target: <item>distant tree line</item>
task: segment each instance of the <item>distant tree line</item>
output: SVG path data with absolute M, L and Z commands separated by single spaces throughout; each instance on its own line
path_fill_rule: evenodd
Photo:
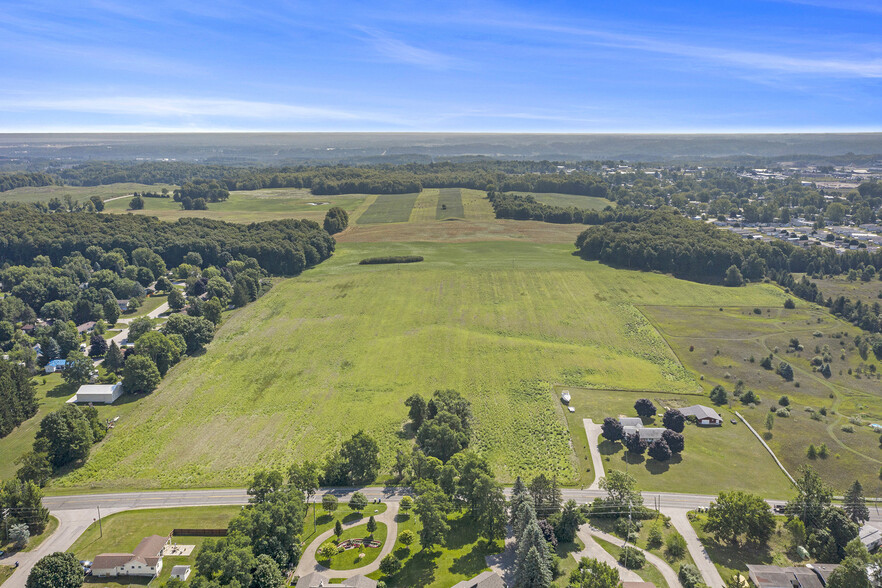
M 563 207 L 550 205 L 538 202 L 533 196 L 489 191 L 488 197 L 494 210 L 496 218 L 502 218 L 518 220 L 534 220 L 560 224 L 579 224 L 594 225 L 617 221 L 625 221 L 638 222 L 649 215 L 649 210 L 630 207 L 624 207 L 614 208 L 609 206 L 600 211 L 582 209 L 575 207 Z
M 0 192 L 7 191 L 22 187 L 36 187 L 52 185 L 56 183 L 55 179 L 52 175 L 42 172 L 17 172 L 15 173 L 0 173 Z
M 198 253 L 207 265 L 225 265 L 228 261 L 243 256 L 254 258 L 269 273 L 280 275 L 293 275 L 328 258 L 334 250 L 334 240 L 314 221 L 286 219 L 244 225 L 206 219 L 188 218 L 169 223 L 150 217 L 135 215 L 101 215 L 89 213 L 43 214 L 28 206 L 14 206 L 0 213 L 0 260 L 15 264 L 30 265 L 38 255 L 48 256 L 52 263 L 59 264 L 64 257 L 76 252 L 84 253 L 92 245 L 107 251 L 118 249 L 129 255 L 136 249 L 145 247 L 155 252 L 171 267 L 182 263 L 188 252 Z

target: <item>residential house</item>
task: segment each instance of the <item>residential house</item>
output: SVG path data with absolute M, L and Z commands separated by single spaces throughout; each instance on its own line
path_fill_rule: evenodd
M 79 325 L 76 327 L 79 334 L 90 332 L 95 328 L 96 322 L 94 321 L 89 321 Z
M 491 570 L 480 574 L 468 580 L 461 581 L 453 586 L 453 588 L 506 588 L 506 585 L 501 576 Z
M 679 410 L 685 416 L 694 416 L 697 420 L 699 425 L 712 426 L 721 426 L 723 421 L 721 416 L 717 412 L 710 408 L 702 405 L 695 405 Z
M 620 417 L 619 421 L 626 435 L 632 435 L 636 434 L 641 440 L 650 442 L 661 438 L 666 428 L 644 427 L 642 419 L 633 417 Z
M 162 569 L 162 556 L 163 550 L 168 541 L 168 537 L 157 535 L 152 535 L 143 539 L 131 553 L 107 553 L 96 556 L 92 565 L 92 575 L 99 577 L 131 576 L 154 577 L 158 576 Z
M 859 538 L 862 543 L 867 549 L 869 551 L 875 551 L 882 543 L 882 532 L 876 527 L 866 524 L 861 527 L 859 534 Z
M 54 373 L 57 371 L 63 371 L 66 366 L 66 360 L 62 359 L 55 359 L 48 362 L 44 369 L 45 373 L 48 374 Z
M 766 565 L 756 565 L 748 564 L 749 577 L 754 586 L 758 588 L 824 588 L 831 572 L 838 566 L 833 564 L 810 564 L 803 567 L 782 567 Z

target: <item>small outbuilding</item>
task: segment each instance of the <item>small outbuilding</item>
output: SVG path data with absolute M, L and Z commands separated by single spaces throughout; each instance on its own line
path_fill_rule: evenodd
M 68 402 L 71 403 L 86 403 L 111 404 L 122 395 L 123 391 L 121 383 L 117 382 L 116 384 L 92 384 L 82 385 L 77 392 Z
M 861 527 L 859 534 L 859 538 L 862 544 L 866 547 L 868 551 L 874 551 L 882 545 L 882 532 L 876 527 L 866 524 Z
M 486 571 L 470 579 L 462 581 L 454 585 L 452 588 L 505 588 L 506 586 L 501 576 L 492 571 Z
M 699 425 L 710 426 L 722 426 L 722 418 L 717 412 L 710 408 L 702 405 L 695 405 L 679 410 L 685 417 L 694 416 L 697 420 Z
M 171 573 L 171 578 L 177 579 L 181 581 L 186 581 L 189 576 L 191 572 L 191 567 L 188 565 L 177 565 L 172 568 Z

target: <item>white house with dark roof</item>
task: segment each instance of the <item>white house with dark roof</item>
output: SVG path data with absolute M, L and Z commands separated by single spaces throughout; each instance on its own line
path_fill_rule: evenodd
M 712 426 L 721 426 L 723 421 L 721 416 L 714 410 L 708 407 L 701 405 L 695 405 L 679 410 L 685 417 L 694 416 L 697 420 L 699 425 Z
M 99 577 L 132 576 L 155 577 L 159 575 L 162 569 L 162 556 L 163 550 L 168 541 L 168 537 L 157 535 L 152 535 L 143 539 L 131 553 L 107 553 L 96 556 L 93 561 L 92 568 L 92 575 Z

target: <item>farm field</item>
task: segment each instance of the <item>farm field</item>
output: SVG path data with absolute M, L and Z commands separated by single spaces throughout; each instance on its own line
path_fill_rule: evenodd
M 338 206 L 346 210 L 351 216 L 357 212 L 368 196 L 355 194 L 324 196 L 315 196 L 308 190 L 296 188 L 280 188 L 249 191 L 232 191 L 227 201 L 208 204 L 208 210 L 182 210 L 179 203 L 174 202 L 172 198 L 144 198 L 145 209 L 137 211 L 128 211 L 130 199 L 121 199 L 108 202 L 105 207 L 105 212 L 144 214 L 170 221 L 185 217 L 193 217 L 246 223 L 289 218 L 304 218 L 321 222 L 330 207 Z
M 859 329 L 830 315 L 827 310 L 801 302 L 792 310 L 776 307 L 746 307 L 700 308 L 647 306 L 642 309 L 667 340 L 684 365 L 697 376 L 704 375 L 702 385 L 706 391 L 719 384 L 728 391 L 730 407 L 739 411 L 757 431 L 766 434 L 767 442 L 793 476 L 801 465 L 811 464 L 838 493 L 842 493 L 856 478 L 860 480 L 869 496 L 882 492 L 879 475 L 882 459 L 878 435 L 867 425 L 882 421 L 882 399 L 879 395 L 881 363 L 870 353 L 863 359 L 854 344 L 854 337 L 860 333 Z M 753 390 L 762 400 L 756 407 L 745 406 L 732 395 L 739 379 L 745 390 Z M 771 354 L 773 369 L 783 361 L 793 366 L 794 381 L 787 381 L 773 370 L 764 369 L 758 362 Z M 766 432 L 765 421 L 771 408 L 780 409 L 779 401 L 784 395 L 789 401 L 789 417 L 774 417 L 772 432 Z M 828 446 L 828 458 L 808 459 L 808 444 Z M 826 378 L 812 364 L 812 359 L 829 358 L 832 373 Z M 852 432 L 843 431 L 850 419 L 856 419 Z M 795 338 L 803 349 L 793 349 L 790 340 Z
M 465 215 L 462 198 L 461 189 L 457 188 L 444 188 L 439 190 L 439 197 L 437 205 L 436 216 L 436 220 L 444 220 L 450 218 L 463 218 Z
M 381 194 L 376 196 L 365 211 L 357 218 L 357 223 L 362 225 L 380 223 L 391 223 L 406 222 L 410 219 L 413 208 L 419 194 L 415 193 L 409 194 Z
M 728 410 L 721 407 L 718 411 L 725 421 L 723 427 L 701 427 L 688 425 L 684 431 L 685 451 L 667 462 L 659 462 L 646 455 L 629 457 L 621 442 L 610 442 L 599 436 L 598 447 L 606 470 L 615 469 L 626 471 L 636 479 L 638 488 L 644 491 L 658 491 L 715 494 L 723 490 L 739 489 L 759 493 L 768 497 L 791 498 L 791 484 L 768 453 L 742 423 L 733 426 L 729 421 L 736 417 Z M 565 388 L 572 396 L 570 406 L 575 408 L 574 414 L 564 410 L 576 453 L 580 460 L 581 484 L 588 486 L 594 479 L 591 456 L 588 451 L 583 419 L 590 418 L 596 423 L 602 423 L 605 417 L 635 416 L 634 403 L 637 399 L 646 397 L 651 399 L 659 411 L 659 415 L 644 421 L 646 426 L 662 427 L 661 416 L 665 407 L 682 408 L 696 404 L 710 404 L 706 397 L 699 395 L 677 395 L 664 392 L 633 392 L 583 389 L 558 385 L 554 389 L 554 397 L 559 403 L 560 393 Z
M 586 210 L 601 210 L 609 206 L 615 207 L 616 203 L 605 198 L 576 195 L 552 193 L 514 192 L 508 192 L 511 194 L 535 197 L 537 201 L 548 205 L 564 207 L 573 207 Z
M 153 394 L 139 399 L 134 409 L 94 451 L 87 464 L 54 482 L 56 488 L 77 489 L 236 486 L 260 467 L 287 467 L 294 459 L 321 458 L 362 427 L 378 438 L 384 468 L 391 466 L 396 450 L 409 442 L 398 435 L 407 413 L 403 400 L 415 391 L 427 396 L 438 388 L 458 389 L 472 401 L 476 421 L 473 447 L 485 453 L 503 482 L 544 471 L 574 485 L 581 479 L 565 421 L 549 390 L 552 382 L 602 389 L 619 388 L 679 394 L 700 391 L 697 382 L 635 305 L 679 301 L 685 304 L 782 304 L 786 294 L 769 284 L 733 289 L 691 283 L 656 274 L 617 270 L 572 256 L 572 245 L 497 242 L 457 244 L 411 243 L 341 244 L 332 259 L 294 279 L 280 281 L 264 298 L 230 315 L 206 353 L 175 366 Z M 358 266 L 360 259 L 379 255 L 423 255 L 424 263 L 392 266 Z
M 128 511 L 107 516 L 102 519 L 103 533 L 99 532 L 99 523 L 93 523 L 74 543 L 68 551 L 81 560 L 93 560 L 99 553 L 127 553 L 134 549 L 144 537 L 155 534 L 167 536 L 175 528 L 226 528 L 228 524 L 241 510 L 241 506 L 206 506 L 136 510 Z M 158 577 L 148 583 L 152 586 L 160 586 L 170 578 L 171 570 L 175 565 L 193 565 L 199 548 L 207 537 L 184 536 L 173 539 L 180 544 L 197 546 L 190 556 L 167 556 L 163 558 L 163 569 Z M 133 578 L 117 582 L 107 578 L 88 577 L 85 584 L 110 588 L 119 588 L 127 586 L 144 586 L 148 584 L 147 578 Z
M 131 194 L 135 192 L 159 192 L 164 188 L 173 191 L 176 186 L 169 184 L 160 184 L 150 185 L 134 183 L 117 183 L 113 184 L 94 186 L 63 186 L 55 185 L 39 187 L 22 187 L 0 193 L 0 201 L 24 203 L 41 202 L 46 202 L 54 197 L 63 199 L 65 195 L 69 195 L 76 201 L 82 202 L 88 200 L 93 196 L 97 195 L 103 200 Z M 123 199 L 127 206 L 128 199 Z M 114 203 L 106 203 L 108 207 Z

